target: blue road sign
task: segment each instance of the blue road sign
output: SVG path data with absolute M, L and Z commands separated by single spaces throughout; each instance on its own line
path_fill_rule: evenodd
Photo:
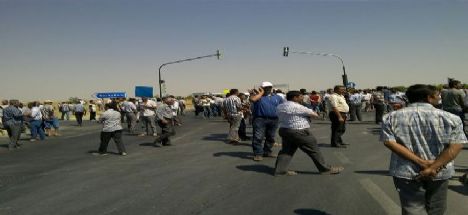
M 127 96 L 128 95 L 124 92 L 106 92 L 102 93 L 96 93 L 96 97 L 99 98 L 126 98 Z
M 153 97 L 153 87 L 147 86 L 136 86 L 135 89 L 135 97 L 145 97 L 149 98 Z

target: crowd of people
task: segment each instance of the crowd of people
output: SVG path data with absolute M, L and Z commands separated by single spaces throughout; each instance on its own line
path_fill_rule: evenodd
M 310 127 L 313 120 L 329 120 L 331 125 L 330 146 L 336 148 L 347 148 L 350 144 L 343 139 L 348 121 L 363 121 L 362 112 L 375 111 L 375 123 L 381 126 L 381 140 L 392 152 L 390 167 L 390 173 L 393 177 L 395 186 L 399 193 L 403 214 L 417 214 L 422 213 L 443 214 L 446 207 L 447 185 L 454 172 L 453 161 L 461 150 L 468 142 L 464 125 L 468 104 L 468 93 L 457 80 L 451 80 L 443 90 L 438 90 L 434 86 L 418 84 L 411 86 L 404 92 L 396 88 L 380 87 L 373 89 L 352 89 L 339 85 L 325 91 L 291 90 L 285 93 L 278 89 L 274 89 L 272 83 L 267 81 L 261 83 L 259 88 L 241 92 L 237 89 L 231 89 L 227 95 L 209 95 L 193 96 L 194 115 L 206 119 L 218 117 L 223 118 L 229 123 L 228 142 L 234 146 L 243 141 L 251 141 L 253 160 L 259 162 L 266 158 L 276 158 L 274 175 L 295 175 L 298 173 L 288 169 L 289 164 L 298 148 L 308 155 L 321 174 L 338 174 L 344 170 L 343 166 L 327 164 Z M 19 137 L 27 126 L 30 130 L 30 141 L 44 140 L 46 136 L 59 136 L 59 120 L 69 120 L 72 113 L 75 117 L 78 126 L 83 126 L 83 117 L 89 113 L 89 120 L 102 123 L 101 140 L 97 155 L 106 155 L 109 141 L 113 138 L 120 155 L 128 155 L 122 140 L 123 124 L 126 121 L 129 134 L 154 137 L 154 147 L 171 146 L 170 136 L 175 135 L 175 126 L 182 125 L 182 117 L 186 108 L 185 99 L 166 96 L 161 99 L 143 98 L 139 100 L 134 98 L 91 101 L 62 102 L 56 107 L 61 114 L 56 114 L 53 102 L 49 100 L 42 102 L 30 102 L 26 106 L 14 99 L 8 101 L 4 100 L 1 107 L 2 127 L 7 131 L 10 138 L 9 149 L 13 150 L 20 147 Z M 281 138 L 281 149 L 277 155 L 273 151 L 277 133 Z M 246 135 L 247 124 L 252 125 L 252 138 Z M 100 111 L 100 118 L 96 117 Z

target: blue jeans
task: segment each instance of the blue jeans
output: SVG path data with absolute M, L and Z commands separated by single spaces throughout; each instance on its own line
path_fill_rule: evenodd
M 205 106 L 203 107 L 204 113 L 204 117 L 209 118 L 210 118 L 211 112 L 210 106 Z
M 403 215 L 417 215 L 421 214 L 442 215 L 445 213 L 447 206 L 447 200 L 448 180 L 426 181 L 422 181 L 410 180 L 401 178 L 393 177 L 394 184 L 399 194 L 401 205 Z
M 278 127 L 278 119 L 266 118 L 257 118 L 259 117 L 253 119 L 253 138 L 252 143 L 253 151 L 255 155 L 262 155 L 272 153 L 272 148 L 275 141 L 275 137 Z M 264 140 L 264 145 L 263 143 Z
M 42 127 L 42 120 L 31 120 L 30 123 L 31 135 L 32 139 L 36 139 L 37 135 L 38 133 L 41 141 L 45 139 L 45 135 L 44 131 Z

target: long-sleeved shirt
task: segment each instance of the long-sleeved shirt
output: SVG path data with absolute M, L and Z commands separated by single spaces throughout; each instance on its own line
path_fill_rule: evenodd
M 22 123 L 23 119 L 23 115 L 21 111 L 21 110 L 14 106 L 11 105 L 3 109 L 2 123 L 5 125 L 18 124 Z
M 104 124 L 103 125 L 102 131 L 105 132 L 112 132 L 123 129 L 121 125 L 121 116 L 120 112 L 116 111 L 112 109 L 109 109 L 102 113 L 99 119 L 100 122 Z

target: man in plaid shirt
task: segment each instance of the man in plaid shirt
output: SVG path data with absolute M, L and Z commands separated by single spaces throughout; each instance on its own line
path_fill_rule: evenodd
M 437 109 L 432 105 L 437 105 L 440 100 L 440 94 L 434 86 L 418 84 L 408 88 L 406 95 L 410 103 L 406 108 L 389 113 L 383 117 L 381 139 L 392 152 L 390 166 L 390 173 L 393 177 L 395 186 L 399 194 L 402 208 L 402 214 L 444 214 L 447 206 L 447 200 L 448 181 L 454 173 L 454 165 L 453 161 L 463 147 L 468 142 L 464 133 L 462 122 L 456 115 Z

